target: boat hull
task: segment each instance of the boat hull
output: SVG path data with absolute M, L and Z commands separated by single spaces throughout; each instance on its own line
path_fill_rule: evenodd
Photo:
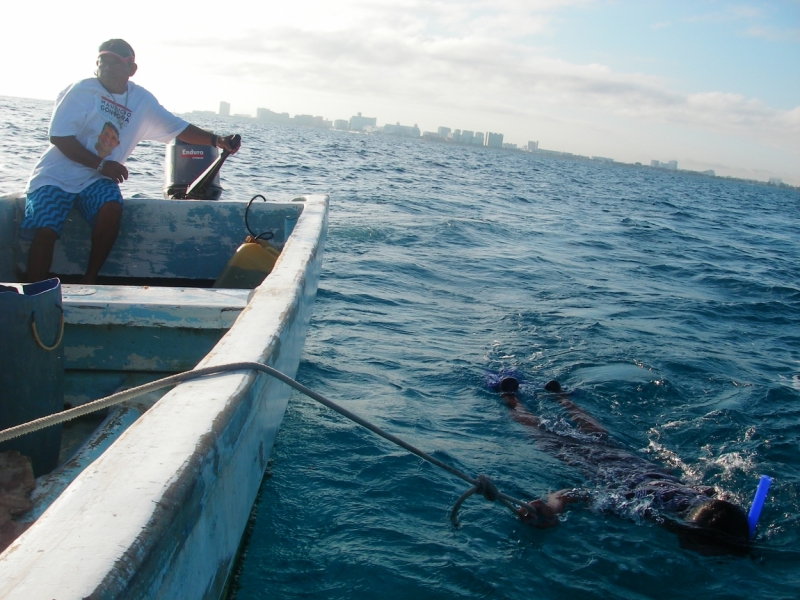
M 0 595 L 4 598 L 218 598 L 222 594 L 289 398 L 289 387 L 261 373 L 235 372 L 182 384 L 169 392 L 69 486 L 37 522 L 0 556 Z M 245 361 L 264 362 L 293 377 L 298 366 L 318 284 L 327 225 L 327 197 L 308 196 L 296 226 L 270 276 L 258 287 L 232 327 L 202 360 L 198 367 Z

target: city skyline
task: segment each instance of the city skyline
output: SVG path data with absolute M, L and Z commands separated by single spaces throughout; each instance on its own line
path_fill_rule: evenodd
M 794 186 L 778 177 L 770 177 L 766 179 L 757 179 L 718 174 L 712 169 L 701 170 L 678 168 L 678 160 L 663 161 L 656 159 L 645 161 L 626 162 L 603 156 L 587 156 L 563 150 L 540 148 L 539 140 L 530 140 L 523 145 L 503 142 L 504 134 L 495 132 L 480 132 L 469 130 L 453 129 L 446 126 L 439 126 L 436 131 L 423 131 L 415 124 L 411 126 L 387 123 L 379 126 L 377 117 L 368 117 L 359 112 L 348 119 L 327 119 L 322 116 L 299 114 L 291 116 L 289 112 L 278 112 L 263 108 L 257 108 L 255 116 L 243 113 L 230 114 L 231 104 L 225 101 L 219 101 L 219 112 L 207 110 L 196 110 L 183 115 L 188 118 L 195 116 L 226 118 L 236 122 L 247 122 L 332 129 L 354 132 L 383 134 L 395 137 L 401 137 L 433 142 L 442 142 L 479 147 L 527 152 L 535 152 L 543 155 L 638 167 L 645 167 L 713 177 L 717 176 L 783 187 L 800 189 L 800 186 Z
M 125 37 L 136 50 L 139 69 L 132 81 L 147 87 L 169 110 L 216 109 L 220 97 L 233 104 L 233 112 L 254 114 L 257 107 L 290 107 L 302 115 L 325 111 L 332 120 L 359 110 L 366 115 L 378 115 L 388 123 L 418 124 L 422 131 L 435 131 L 441 125 L 485 132 L 504 132 L 506 142 L 521 144 L 538 139 L 543 148 L 558 148 L 589 156 L 612 156 L 621 161 L 675 160 L 690 169 L 763 180 L 775 178 L 800 186 L 800 2 L 792 0 L 753 3 L 718 0 L 636 2 L 625 0 L 342 0 L 334 5 L 313 0 L 297 0 L 289 5 L 269 6 L 249 0 L 233 0 L 215 9 L 211 20 L 206 10 L 143 0 L 110 27 L 103 13 L 84 0 L 67 3 L 45 1 L 45 5 L 18 3 L 8 9 L 10 26 L 0 42 L 0 94 L 51 100 L 69 83 L 92 75 L 98 44 L 108 37 Z M 30 44 L 28 23 L 36 23 L 39 43 Z

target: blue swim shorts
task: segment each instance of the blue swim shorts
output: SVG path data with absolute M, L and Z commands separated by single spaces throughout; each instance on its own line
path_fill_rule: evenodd
M 93 183 L 80 192 L 76 193 L 66 192 L 56 186 L 48 185 L 37 189 L 27 194 L 25 208 L 25 214 L 19 228 L 25 230 L 30 230 L 45 227 L 52 229 L 60 236 L 65 221 L 69 212 L 77 200 L 78 209 L 86 221 L 93 227 L 95 222 L 97 213 L 101 206 L 107 202 L 117 202 L 123 205 L 123 199 L 118 184 L 106 177 Z

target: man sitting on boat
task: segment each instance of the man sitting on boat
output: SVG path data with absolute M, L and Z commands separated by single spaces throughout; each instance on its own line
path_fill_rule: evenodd
M 684 484 L 680 479 L 665 469 L 620 447 L 610 438 L 606 429 L 590 415 L 573 403 L 557 381 L 549 381 L 544 387 L 561 406 L 577 427 L 574 433 L 553 432 L 544 427 L 539 418 L 527 410 L 519 401 L 516 394 L 520 384 L 514 376 L 500 378 L 494 387 L 510 410 L 512 418 L 533 431 L 539 447 L 578 470 L 597 484 L 596 491 L 578 489 L 557 491 L 549 495 L 544 501 L 538 500 L 531 504 L 539 511 L 537 515 L 530 515 L 522 508 L 518 515 L 525 522 L 539 529 L 558 525 L 557 515 L 563 512 L 568 504 L 590 501 L 597 497 L 604 510 L 626 516 L 639 516 L 652 519 L 678 534 L 681 546 L 705 554 L 745 554 L 750 537 L 747 513 L 737 505 L 717 497 L 713 487 Z
M 82 283 L 94 283 L 117 238 L 123 204 L 119 184 L 128 178 L 125 162 L 141 140 L 168 142 L 176 137 L 186 143 L 218 147 L 233 153 L 239 149 L 232 136 L 218 136 L 188 123 L 164 109 L 152 94 L 128 80 L 137 72 L 134 50 L 125 40 L 113 39 L 100 44 L 96 77 L 82 80 L 66 88 L 57 98 L 49 129 L 50 146 L 35 166 L 28 184 L 25 214 L 19 229 L 34 231 L 29 253 L 27 279 L 31 282 L 46 279 L 52 262 L 55 242 L 59 238 L 68 213 L 76 201 L 81 214 L 92 227 L 91 251 Z

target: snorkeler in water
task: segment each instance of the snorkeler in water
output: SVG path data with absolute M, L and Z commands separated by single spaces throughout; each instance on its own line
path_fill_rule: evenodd
M 508 375 L 499 378 L 493 388 L 500 393 L 514 420 L 531 428 L 539 447 L 581 472 L 620 503 L 642 507 L 643 514 L 678 534 L 681 546 L 705 554 L 746 554 L 750 538 L 750 529 L 746 512 L 733 503 L 717 498 L 715 488 L 685 484 L 667 470 L 620 447 L 610 438 L 606 429 L 590 415 L 573 403 L 557 381 L 549 381 L 544 387 L 566 412 L 577 428 L 577 435 L 555 433 L 542 427 L 539 418 L 526 409 L 517 398 L 519 383 L 516 377 Z M 591 493 L 586 490 L 559 490 L 531 503 L 538 510 L 536 515 L 529 514 L 524 508 L 519 508 L 518 515 L 523 522 L 538 528 L 554 527 L 558 524 L 557 516 L 563 512 L 568 504 L 591 501 Z

